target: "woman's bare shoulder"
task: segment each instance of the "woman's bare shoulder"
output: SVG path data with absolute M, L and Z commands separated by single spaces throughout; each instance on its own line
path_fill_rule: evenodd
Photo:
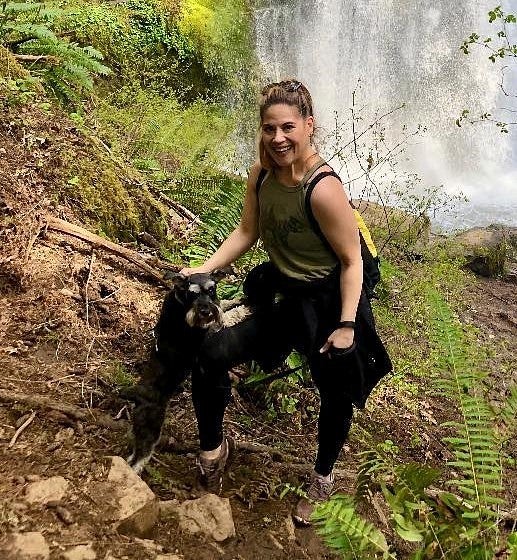
M 257 182 L 260 172 L 262 168 L 260 162 L 255 162 L 250 168 L 248 174 L 248 185 L 255 186 Z

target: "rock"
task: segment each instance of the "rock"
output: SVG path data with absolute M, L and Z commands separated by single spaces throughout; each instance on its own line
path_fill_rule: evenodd
M 155 560 L 183 560 L 183 556 L 181 556 L 174 554 L 161 554 L 157 556 L 156 556 Z
M 74 519 L 72 515 L 69 510 L 62 506 L 58 505 L 55 508 L 56 513 L 59 519 L 65 523 L 65 524 L 70 525 L 74 523 Z
M 145 483 L 131 468 L 123 458 L 114 456 L 109 474 L 107 479 L 111 489 L 107 495 L 112 497 L 112 502 L 115 510 L 114 519 L 117 523 L 117 530 L 122 534 L 140 537 L 146 537 L 150 535 L 158 519 L 159 509 L 157 498 L 151 490 Z
M 451 237 L 451 241 L 456 245 L 455 253 L 465 258 L 466 266 L 478 275 L 489 277 L 503 275 L 508 264 L 517 261 L 517 228 L 494 225 L 484 228 L 472 228 Z
M 30 474 L 25 477 L 28 482 L 33 482 L 41 480 L 41 476 L 36 474 Z
M 28 532 L 24 533 L 16 533 L 11 535 L 7 543 L 7 547 L 5 551 L 7 555 L 5 558 L 8 560 L 48 560 L 50 553 L 49 548 L 43 536 L 40 532 Z
M 39 480 L 28 485 L 25 492 L 25 499 L 28 503 L 35 504 L 46 504 L 50 502 L 58 502 L 62 500 L 68 488 L 69 484 L 67 480 L 61 476 L 57 476 L 46 479 Z
M 62 554 L 63 560 L 96 560 L 97 556 L 91 545 L 79 545 L 71 548 Z
M 227 498 L 221 498 L 213 494 L 208 494 L 196 500 L 189 500 L 184 502 L 178 506 L 177 511 L 178 520 L 180 528 L 193 534 L 199 533 L 203 533 L 219 542 L 226 540 L 228 538 L 235 536 L 235 530 L 230 503 Z

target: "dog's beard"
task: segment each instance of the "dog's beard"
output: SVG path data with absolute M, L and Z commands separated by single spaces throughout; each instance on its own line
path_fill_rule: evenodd
M 205 316 L 198 314 L 196 308 L 190 308 L 185 317 L 186 322 L 190 327 L 207 329 L 212 327 L 215 328 L 220 328 L 222 325 L 222 320 L 223 316 L 222 311 L 219 307 L 214 305 L 215 306 L 210 306 L 210 313 Z

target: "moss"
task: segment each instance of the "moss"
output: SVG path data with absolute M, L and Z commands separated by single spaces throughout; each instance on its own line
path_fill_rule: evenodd
M 0 45 L 0 100 L 11 100 L 17 96 L 21 99 L 29 99 L 35 95 L 42 95 L 44 91 L 40 81 L 32 77 L 29 72 L 18 63 L 14 55 L 7 49 Z M 33 95 L 26 95 L 30 93 Z
M 5 78 L 11 79 L 15 80 L 19 78 L 27 78 L 30 76 L 29 72 L 24 69 L 16 60 L 14 56 L 9 50 L 2 46 L 0 46 L 0 77 Z
M 63 181 L 58 190 L 58 201 L 73 209 L 78 218 L 89 223 L 104 235 L 124 241 L 134 240 L 139 232 L 146 231 L 165 243 L 167 228 L 167 209 L 155 199 L 133 170 L 115 162 L 92 145 L 87 145 L 82 152 L 69 151 L 64 157 Z

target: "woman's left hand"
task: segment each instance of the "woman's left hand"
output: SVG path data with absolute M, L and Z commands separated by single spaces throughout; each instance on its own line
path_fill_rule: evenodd
M 328 352 L 332 347 L 336 350 L 344 350 L 352 346 L 354 342 L 354 328 L 343 327 L 335 330 L 331 333 L 326 342 L 320 350 L 320 353 L 324 353 Z

